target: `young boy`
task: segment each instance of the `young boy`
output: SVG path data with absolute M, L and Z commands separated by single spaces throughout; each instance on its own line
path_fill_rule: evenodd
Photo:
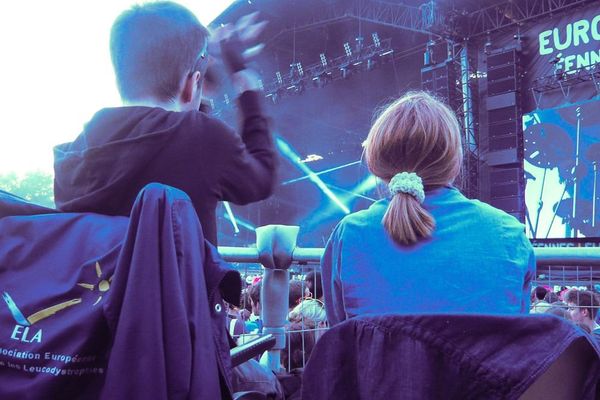
M 581 324 L 588 328 L 597 340 L 600 340 L 600 325 L 596 322 L 596 318 L 600 304 L 600 297 L 598 294 L 588 290 L 582 290 L 571 289 L 566 294 L 565 299 L 569 308 L 569 315 L 572 321 L 578 324 Z
M 124 106 L 102 109 L 95 114 L 75 141 L 57 146 L 55 150 L 55 201 L 59 209 L 70 212 L 93 212 L 115 215 L 128 215 L 138 191 L 151 181 L 178 187 L 190 196 L 203 227 L 205 237 L 213 244 L 217 244 L 215 209 L 218 201 L 230 201 L 241 205 L 269 197 L 275 183 L 276 156 L 267 120 L 263 113 L 257 74 L 246 68 L 244 55 L 257 35 L 259 24 L 225 28 L 226 33 L 220 43 L 221 57 L 239 94 L 238 102 L 241 125 L 239 134 L 222 122 L 199 111 L 208 59 L 208 31 L 189 10 L 173 2 L 155 2 L 135 6 L 121 14 L 114 23 L 111 31 L 110 48 L 117 84 Z

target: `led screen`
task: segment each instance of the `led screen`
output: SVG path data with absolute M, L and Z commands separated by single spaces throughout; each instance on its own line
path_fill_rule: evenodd
M 557 238 L 600 237 L 600 189 L 599 182 L 600 144 L 600 99 L 553 109 L 537 110 L 523 116 L 524 142 L 524 166 L 526 181 L 525 199 L 527 210 L 526 226 L 529 237 L 538 239 Z

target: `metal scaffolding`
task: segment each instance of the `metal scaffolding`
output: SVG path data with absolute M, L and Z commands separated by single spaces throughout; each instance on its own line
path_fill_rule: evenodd
M 567 9 L 592 3 L 596 0 L 509 0 L 505 2 L 480 9 L 469 13 L 462 10 L 453 9 L 449 10 L 439 10 L 436 2 L 432 0 L 424 3 L 418 7 L 378 0 L 350 0 L 333 4 L 315 11 L 303 20 L 299 21 L 295 20 L 284 27 L 276 37 L 283 33 L 293 31 L 297 32 L 322 26 L 350 18 L 376 23 L 382 25 L 415 32 L 430 34 L 455 40 L 472 38 L 509 27 L 516 24 L 521 24 L 540 17 L 557 13 Z
M 460 184 L 463 194 L 470 198 L 478 198 L 479 194 L 478 180 L 479 166 L 479 151 L 478 97 L 472 94 L 478 93 L 477 83 L 478 79 L 477 71 L 471 66 L 476 65 L 473 59 L 477 53 L 471 50 L 470 41 L 455 42 L 449 41 L 448 43 L 452 66 L 456 72 L 456 80 L 450 89 L 449 96 L 453 97 L 449 102 L 454 109 L 462 131 L 463 154 L 464 158 L 460 178 Z
M 449 25 L 445 20 L 444 14 L 439 12 L 435 1 L 429 1 L 418 7 L 409 6 L 404 4 L 375 0 L 350 0 L 327 6 L 317 10 L 300 20 L 294 20 L 287 23 L 278 34 L 274 35 L 271 41 L 276 40 L 280 35 L 292 32 L 296 33 L 321 27 L 348 19 L 353 19 L 414 32 L 439 36 L 444 32 Z
M 456 22 L 467 29 L 463 31 L 461 30 L 462 35 L 467 38 L 472 38 L 509 27 L 516 24 L 520 24 L 540 17 L 557 13 L 570 8 L 594 2 L 596 0 L 521 0 L 517 1 L 507 1 L 503 3 L 486 7 L 468 14 L 462 19 L 458 19 Z

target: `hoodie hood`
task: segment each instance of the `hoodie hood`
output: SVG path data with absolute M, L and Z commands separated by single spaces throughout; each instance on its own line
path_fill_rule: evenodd
M 55 175 L 54 188 L 56 205 L 60 210 L 75 212 L 79 211 L 100 212 L 107 214 L 122 214 L 123 204 L 128 203 L 131 184 L 139 174 L 173 138 L 172 136 L 188 113 L 169 112 L 159 108 L 141 107 L 105 108 L 96 113 L 75 141 L 59 145 L 54 148 L 54 163 Z

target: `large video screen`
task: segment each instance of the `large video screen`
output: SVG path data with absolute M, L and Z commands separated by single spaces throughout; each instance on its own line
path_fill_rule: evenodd
M 526 188 L 525 199 L 527 210 L 526 226 L 529 237 L 538 239 L 561 238 L 600 237 L 600 111 L 600 99 L 552 109 L 537 110 L 523 116 Z

